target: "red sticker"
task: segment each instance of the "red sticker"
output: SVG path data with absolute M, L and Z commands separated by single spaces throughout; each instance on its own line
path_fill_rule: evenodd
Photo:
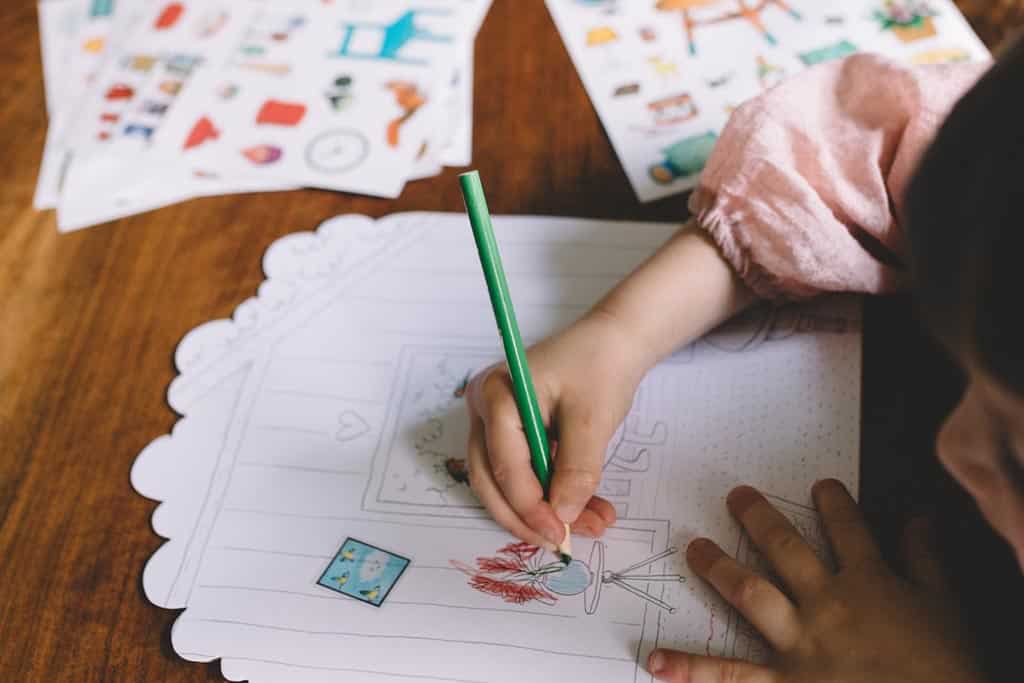
M 127 85 L 123 84 L 115 84 L 109 88 L 105 96 L 107 100 L 111 101 L 120 100 L 127 100 L 133 98 L 135 93 L 134 89 Z
M 184 12 L 184 5 L 179 2 L 173 2 L 168 4 L 157 18 L 155 25 L 155 30 L 166 30 L 173 27 L 180 19 Z
M 271 99 L 264 103 L 257 116 L 257 124 L 269 124 L 285 126 L 295 126 L 299 124 L 307 111 L 305 104 L 285 102 Z
M 105 123 L 117 123 L 120 118 L 120 114 L 112 113 L 104 113 L 100 115 L 100 120 Z
M 219 137 L 220 132 L 209 118 L 204 116 L 200 118 L 192 129 L 184 145 L 184 149 L 188 150 L 201 145 L 210 140 L 214 140 Z

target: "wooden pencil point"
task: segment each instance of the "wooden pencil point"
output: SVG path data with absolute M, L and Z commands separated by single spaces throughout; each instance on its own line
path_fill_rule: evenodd
M 569 525 L 570 524 L 564 523 L 565 531 L 565 535 L 562 543 L 558 546 L 558 550 L 561 561 L 566 565 L 568 565 L 572 562 L 571 533 Z

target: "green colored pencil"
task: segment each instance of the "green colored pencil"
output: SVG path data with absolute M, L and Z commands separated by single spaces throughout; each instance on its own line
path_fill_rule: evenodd
M 516 402 L 530 450 L 533 469 L 547 498 L 549 492 L 551 473 L 551 462 L 549 442 L 530 373 L 524 347 L 515 314 L 482 185 L 477 170 L 459 175 L 459 179 L 488 290 L 492 307 L 503 344 Z M 559 549 L 562 561 L 568 564 L 571 560 L 571 549 L 567 524 L 565 538 Z

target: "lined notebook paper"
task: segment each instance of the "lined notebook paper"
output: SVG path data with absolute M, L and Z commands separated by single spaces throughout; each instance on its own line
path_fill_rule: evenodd
M 729 488 L 745 482 L 765 491 L 819 548 L 824 546 L 808 493 L 815 480 L 836 476 L 856 491 L 859 447 L 860 311 L 856 300 L 824 300 L 809 307 L 756 311 L 674 354 L 644 378 L 631 412 L 608 446 L 600 493 L 616 506 L 621 520 L 600 541 L 574 537 L 574 563 L 563 568 L 543 551 L 518 543 L 488 518 L 465 483 L 464 450 L 468 427 L 461 396 L 467 376 L 503 357 L 467 220 L 464 215 L 412 213 L 380 219 L 346 215 L 277 241 L 264 256 L 265 283 L 226 320 L 210 322 L 187 334 L 176 351 L 178 374 L 167 395 L 182 420 L 141 452 L 131 475 L 137 491 L 162 503 L 153 514 L 153 529 L 168 540 L 146 564 L 143 587 L 152 603 L 168 608 L 186 608 L 173 626 L 172 644 L 181 657 L 201 663 L 220 658 L 226 678 L 253 681 L 651 681 L 642 664 L 654 646 L 753 658 L 763 655 L 759 639 L 686 567 L 682 554 L 691 538 L 706 534 L 755 565 L 759 559 L 723 505 Z M 530 344 L 570 323 L 669 237 L 677 226 L 559 218 L 497 217 L 495 227 L 524 338 Z

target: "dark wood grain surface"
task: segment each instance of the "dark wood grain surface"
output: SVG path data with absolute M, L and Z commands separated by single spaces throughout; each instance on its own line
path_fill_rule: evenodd
M 263 280 L 259 259 L 269 244 L 286 233 L 311 229 L 331 216 L 351 211 L 376 216 L 403 210 L 462 210 L 454 172 L 408 185 L 399 200 L 387 201 L 316 191 L 201 199 L 70 235 L 57 235 L 53 213 L 37 213 L 30 207 L 46 126 L 34 1 L 5 0 L 0 9 L 0 133 L 3 182 L 0 199 L 0 681 L 220 681 L 219 666 L 185 663 L 170 651 L 168 632 L 177 614 L 150 606 L 140 588 L 143 563 L 161 543 L 148 524 L 155 505 L 132 492 L 128 477 L 133 459 L 148 442 L 170 430 L 176 418 L 165 404 L 164 391 L 174 375 L 171 353 L 183 335 L 198 324 L 229 315 Z M 681 196 L 642 206 L 635 199 L 541 0 L 497 0 L 480 36 L 477 52 L 475 164 L 488 180 L 488 193 L 493 212 L 682 221 L 686 211 Z M 925 351 L 901 300 L 870 304 L 866 345 L 862 497 L 871 520 L 891 548 L 904 515 L 916 504 L 927 504 L 945 484 L 930 454 L 930 433 L 956 391 L 957 378 L 935 352 Z M 991 43 L 1024 19 L 1024 2 L 963 2 L 981 35 Z

